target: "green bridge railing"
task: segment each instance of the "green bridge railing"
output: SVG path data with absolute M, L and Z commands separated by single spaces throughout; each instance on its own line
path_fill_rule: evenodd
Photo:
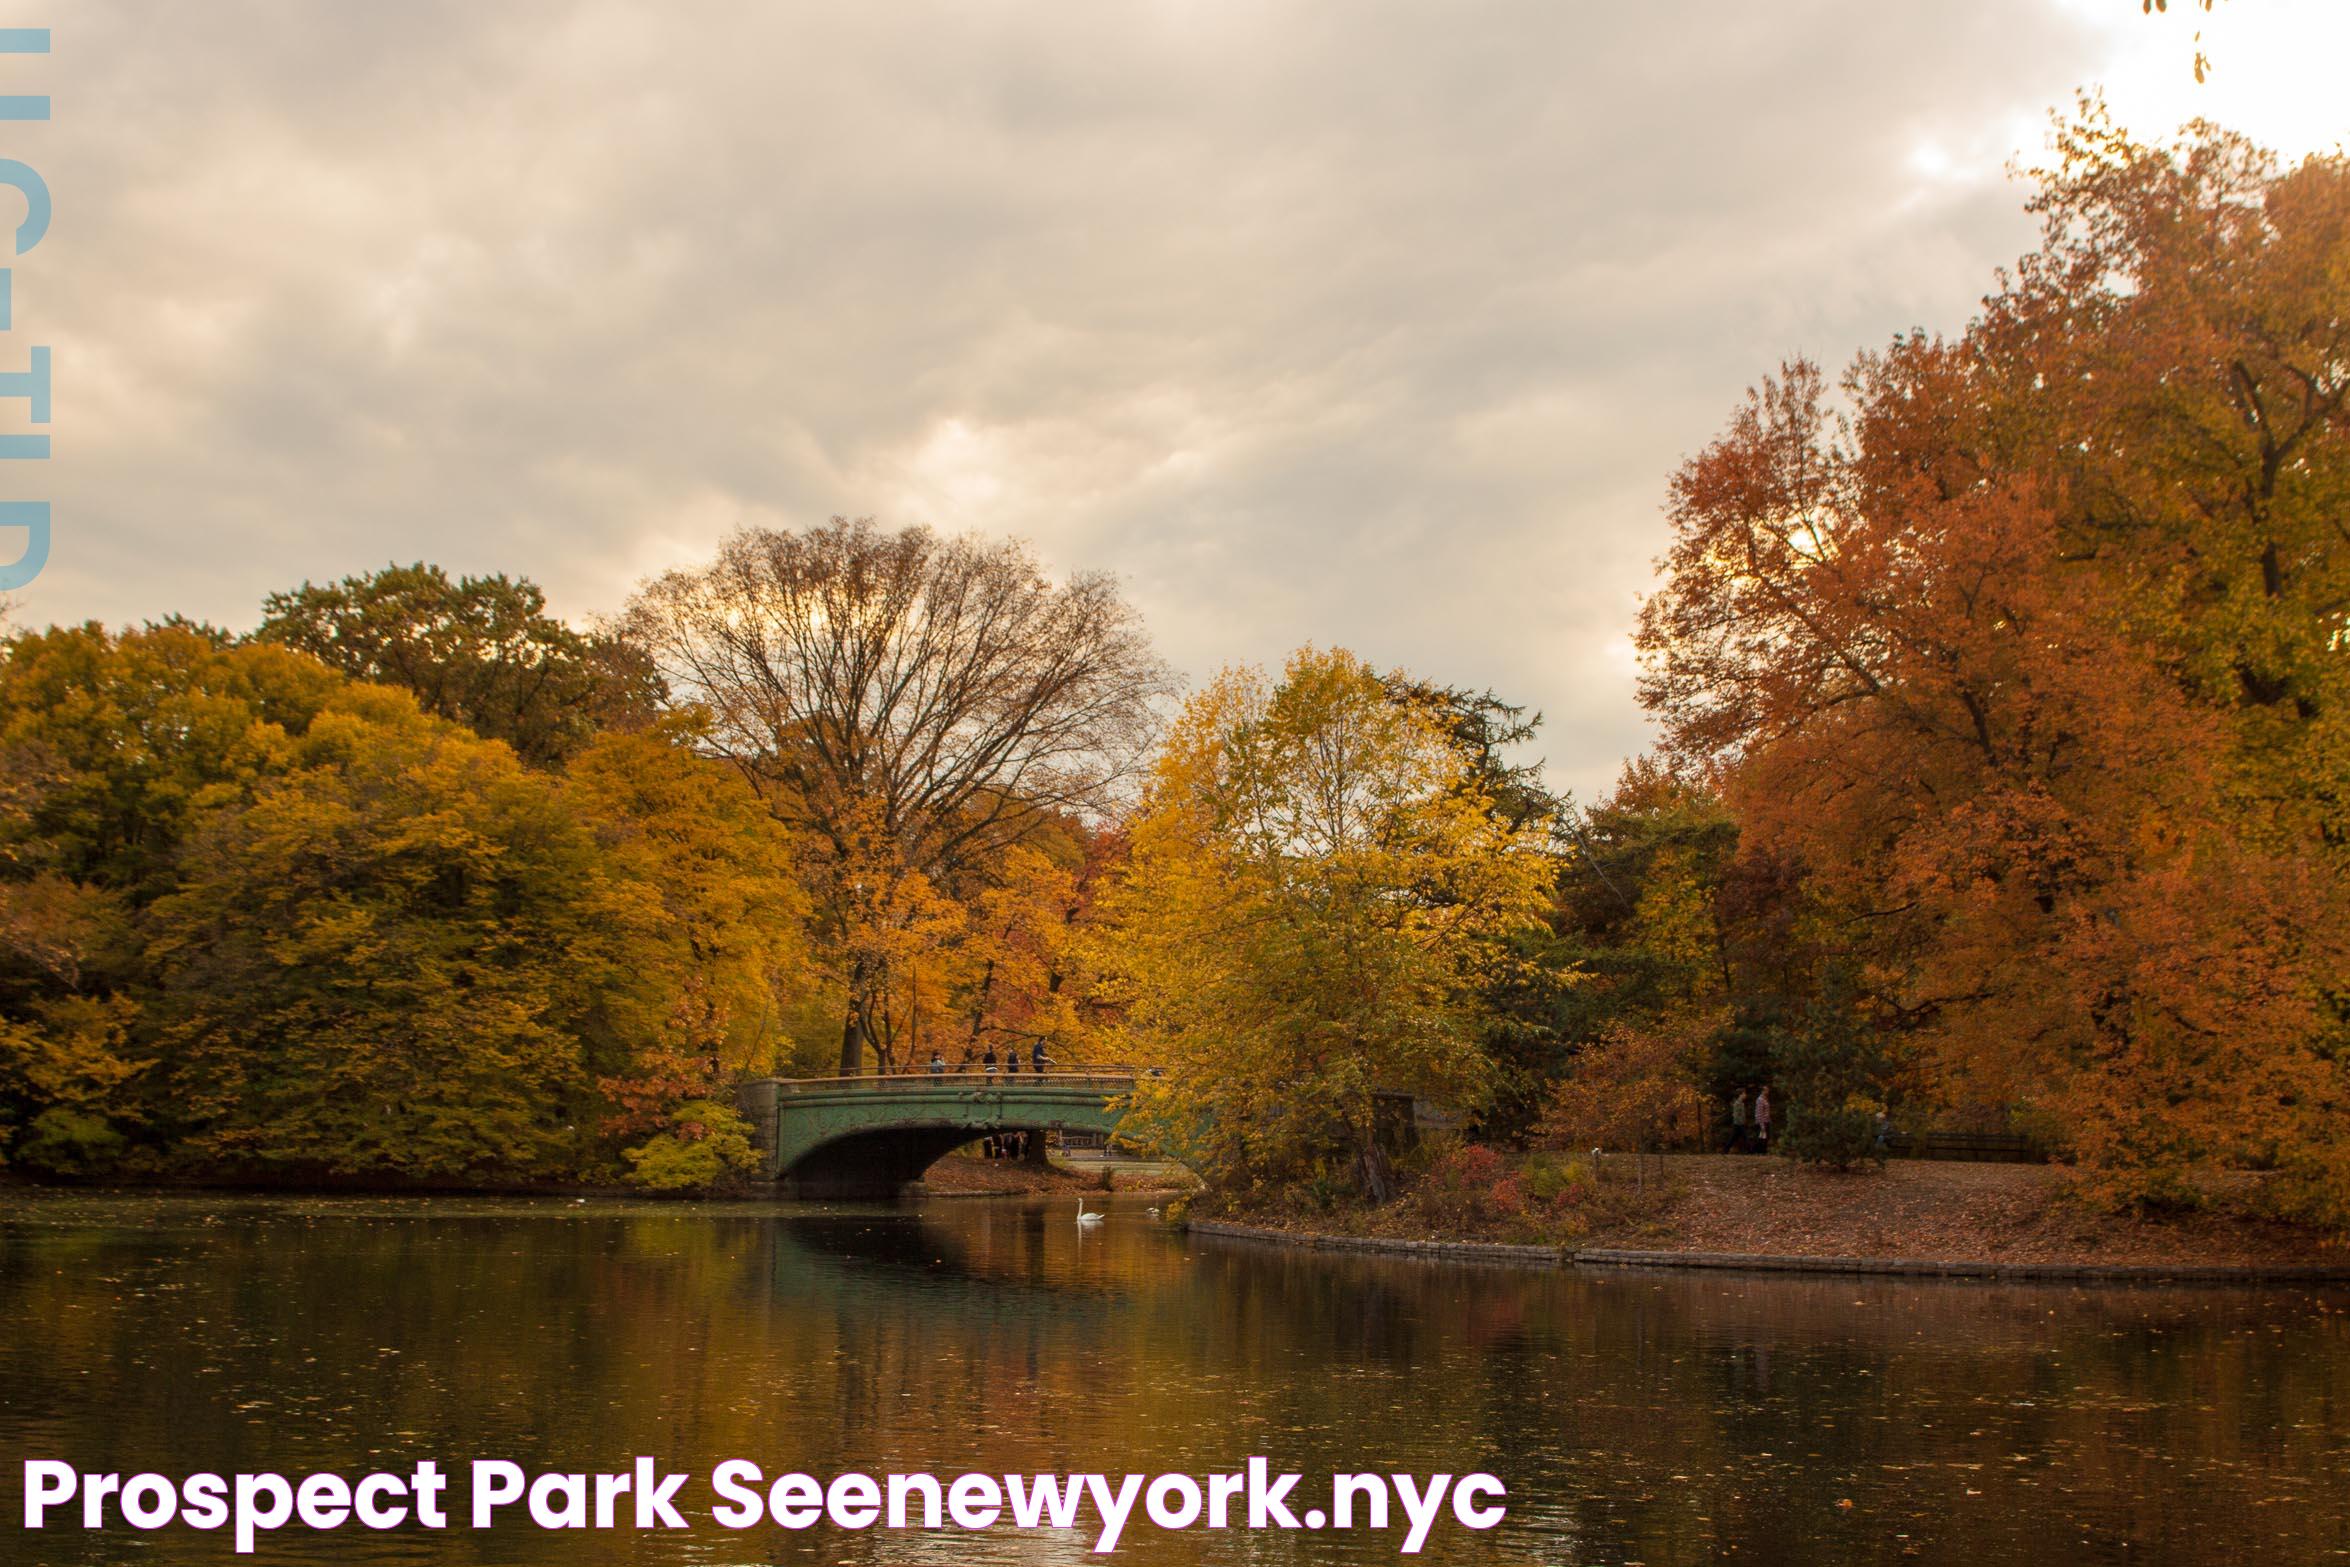
M 1040 1085 L 1117 1093 L 1127 1092 L 1138 1078 L 1153 1074 L 1149 1069 L 1127 1065 L 1089 1065 L 1082 1067 L 1052 1068 L 1039 1072 L 1023 1068 L 1018 1071 L 952 1067 L 941 1073 L 922 1069 L 799 1078 L 763 1078 L 754 1081 L 773 1085 L 780 1095 L 798 1096 L 916 1089 L 942 1085 L 993 1088 Z

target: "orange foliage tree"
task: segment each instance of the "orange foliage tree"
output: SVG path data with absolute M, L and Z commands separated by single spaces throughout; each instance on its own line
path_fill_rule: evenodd
M 2287 173 L 2241 141 L 2203 126 L 2167 151 L 2135 145 L 2091 108 L 2061 135 L 2062 164 L 2042 177 L 2047 239 L 1957 341 L 1909 337 L 1857 361 L 1841 383 L 1842 415 L 1815 366 L 1788 365 L 1674 481 L 1666 587 L 1643 610 L 1644 698 L 1664 721 L 1669 753 L 1720 778 L 1752 852 L 1790 857 L 1822 912 L 1828 952 L 1859 977 L 1872 1017 L 1914 1038 L 1945 1100 L 2009 1105 L 2047 1125 L 2116 1196 L 2185 1196 L 2210 1167 L 2251 1162 L 2283 1172 L 2278 1191 L 2339 1214 L 2350 1210 L 2342 1015 L 2350 702 L 2340 646 L 2350 595 L 2350 164 L 2317 158 Z

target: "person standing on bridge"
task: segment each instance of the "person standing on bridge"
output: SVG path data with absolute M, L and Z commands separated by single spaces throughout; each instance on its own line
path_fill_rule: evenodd
M 930 1075 L 945 1075 L 947 1068 L 942 1052 L 935 1049 L 928 1068 Z
M 1041 1074 L 1045 1071 L 1049 1061 L 1042 1038 L 1032 1043 L 1031 1066 L 1034 1073 Z
M 999 1069 L 996 1051 L 991 1044 L 982 1057 L 983 1069 L 986 1074 L 992 1075 L 997 1073 Z

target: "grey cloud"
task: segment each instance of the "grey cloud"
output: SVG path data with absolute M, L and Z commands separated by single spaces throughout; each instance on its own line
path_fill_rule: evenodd
M 612 610 L 642 573 L 705 553 L 730 526 L 854 513 L 1027 535 L 1056 563 L 1125 572 L 1168 654 L 1195 676 L 1311 638 L 1544 706 L 1557 777 L 1589 795 L 1646 739 L 1621 644 L 1662 539 L 1663 484 L 1755 376 L 1798 349 L 1835 361 L 1912 323 L 1949 328 L 2031 234 L 2011 186 L 1925 180 L 1908 162 L 1921 137 L 1971 147 L 1986 126 L 2025 122 L 2097 72 L 2098 34 L 2039 3 L 1179 4 L 954 7 L 167 4 L 96 0 L 56 33 L 56 116 L 35 151 L 59 196 L 52 241 L 19 268 L 18 315 L 58 344 L 57 552 L 19 617 L 128 621 L 178 610 L 247 625 L 269 589 L 401 558 L 532 574 L 572 616 Z

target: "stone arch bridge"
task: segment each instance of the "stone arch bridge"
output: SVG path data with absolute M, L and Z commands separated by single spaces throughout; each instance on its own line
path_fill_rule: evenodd
M 797 1079 L 759 1079 L 742 1086 L 737 1102 L 749 1121 L 765 1178 L 785 1182 L 797 1194 L 833 1196 L 892 1195 L 952 1149 L 991 1133 L 1024 1130 L 1113 1134 L 1135 1079 L 1130 1068 L 1100 1067 L 1081 1070 L 984 1074 L 964 1072 Z

